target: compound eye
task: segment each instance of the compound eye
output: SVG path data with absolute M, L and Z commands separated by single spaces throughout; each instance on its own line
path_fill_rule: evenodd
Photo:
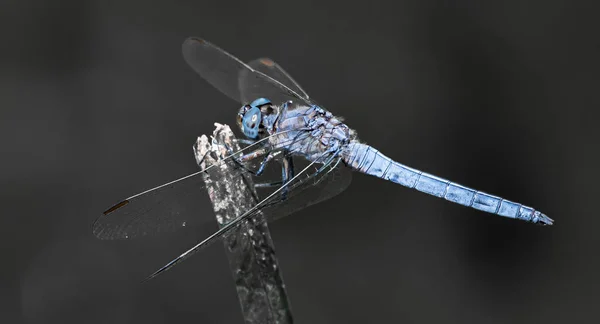
M 260 123 L 261 117 L 261 112 L 259 108 L 253 107 L 246 112 L 243 117 L 241 122 L 243 131 L 246 136 L 253 139 L 257 138 L 259 134 Z
M 236 121 L 239 127 L 240 126 L 241 126 L 244 119 L 244 117 L 248 111 L 249 109 L 250 111 L 251 107 L 250 105 L 245 105 L 241 107 L 238 113 Z

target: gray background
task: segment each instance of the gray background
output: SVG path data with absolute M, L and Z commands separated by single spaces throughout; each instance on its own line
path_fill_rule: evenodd
M 241 313 L 222 246 L 215 245 L 146 285 L 137 282 L 208 233 L 188 230 L 176 235 L 126 242 L 107 242 L 94 239 L 89 226 L 100 212 L 124 196 L 197 170 L 190 148 L 198 135 L 211 132 L 215 121 L 233 124 L 238 105 L 211 87 L 184 64 L 180 51 L 181 42 L 188 36 L 202 36 L 245 60 L 268 55 L 289 71 L 313 97 L 359 132 L 360 138 L 402 163 L 540 209 L 556 220 L 554 228 L 542 228 L 464 208 L 381 180 L 357 174 L 350 188 L 341 195 L 270 225 L 297 323 L 541 323 L 591 322 L 599 320 L 598 245 L 598 124 L 599 47 L 596 10 L 582 1 L 404 1 L 377 2 L 269 1 L 8 1 L 0 6 L 0 143 L 2 147 L 0 309 L 1 323 L 242 323 Z

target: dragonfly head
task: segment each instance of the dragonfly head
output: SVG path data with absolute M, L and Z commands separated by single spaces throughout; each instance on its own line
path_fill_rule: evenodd
M 271 107 L 271 101 L 265 98 L 258 98 L 251 103 L 241 107 L 237 119 L 237 123 L 240 128 L 246 137 L 253 139 L 258 139 L 259 135 L 261 132 L 261 128 L 263 128 L 262 121 L 262 113 L 261 108 L 264 108 L 266 106 Z

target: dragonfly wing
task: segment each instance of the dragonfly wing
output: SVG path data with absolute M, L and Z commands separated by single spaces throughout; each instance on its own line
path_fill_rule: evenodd
M 101 214 L 93 225 L 93 232 L 96 237 L 107 240 L 120 239 L 130 239 L 148 235 L 172 232 L 183 227 L 216 226 L 216 221 L 202 175 L 203 170 L 133 196 L 118 203 Z
M 254 148 L 262 142 L 271 138 L 267 137 L 232 154 L 221 159 L 219 163 L 214 164 L 200 171 L 145 191 L 128 198 L 114 205 L 99 216 L 92 226 L 93 233 L 100 239 L 127 239 L 165 232 L 171 232 L 180 228 L 190 226 L 200 227 L 207 226 L 216 227 L 215 215 L 204 180 L 203 173 L 213 178 L 212 173 L 218 170 L 217 166 L 223 166 L 222 163 L 228 163 L 227 168 L 233 168 L 232 176 L 246 176 L 245 171 L 229 158 L 246 150 Z M 267 176 L 265 181 L 276 181 L 281 179 L 276 177 L 270 180 Z
M 269 194 L 253 207 L 222 227 L 217 231 L 193 247 L 177 257 L 146 278 L 144 281 L 149 280 L 178 264 L 202 249 L 207 247 L 213 243 L 234 228 L 242 224 L 242 222 L 251 218 L 261 212 L 265 212 L 267 215 L 283 214 L 280 216 L 285 216 L 289 213 L 329 198 L 344 190 L 350 183 L 350 172 L 344 173 L 345 167 L 337 164 L 333 168 L 333 164 L 327 165 L 323 167 L 316 165 L 316 162 L 311 162 L 296 175 L 286 184 L 278 188 Z M 289 188 L 291 194 L 287 200 L 281 200 L 281 193 L 285 188 Z M 307 199 L 306 193 L 314 190 L 308 190 L 318 188 L 321 183 L 320 190 L 315 191 L 312 199 Z M 326 197 L 323 200 L 316 197 L 317 193 L 325 193 Z M 317 167 L 320 172 L 316 172 L 315 167 Z M 289 208 L 290 204 L 295 207 Z M 286 206 L 282 210 L 281 206 Z
M 261 72 L 254 69 L 234 56 L 205 40 L 193 37 L 195 38 L 189 38 L 182 44 L 182 50 L 184 58 L 189 65 L 201 76 L 212 85 L 226 95 L 240 103 L 245 104 L 259 97 L 265 97 L 270 99 L 274 102 L 284 102 L 290 100 L 305 100 L 302 95 L 291 89 L 279 81 Z M 243 74 L 243 82 L 240 81 Z
M 341 193 L 350 185 L 352 178 L 352 171 L 341 163 L 336 165 L 332 164 L 323 167 L 322 165 L 314 165 L 310 173 L 306 173 L 306 175 L 290 186 L 289 194 L 285 200 L 277 200 L 263 210 L 269 221 L 274 221 L 299 211 L 310 206 L 314 205 L 329 199 Z M 295 158 L 296 167 L 301 166 L 301 162 L 306 162 Z M 315 172 L 322 167 L 325 169 L 315 175 Z M 269 194 L 258 191 L 263 196 Z
M 272 60 L 268 58 L 259 58 L 248 63 L 247 65 L 251 68 L 264 74 L 281 83 L 296 93 L 308 102 L 309 96 L 306 92 L 282 67 Z M 247 91 L 246 89 L 253 88 L 248 79 L 246 81 L 247 73 L 242 70 L 240 74 L 240 88 L 242 92 Z M 244 95 L 244 97 L 251 97 L 252 95 L 250 91 L 249 93 Z

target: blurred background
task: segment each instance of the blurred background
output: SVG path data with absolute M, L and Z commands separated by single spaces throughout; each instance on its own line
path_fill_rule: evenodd
M 545 228 L 480 212 L 367 176 L 355 174 L 352 185 L 340 195 L 270 225 L 296 323 L 591 323 L 599 320 L 599 261 L 598 172 L 599 44 L 597 14 L 592 1 L 469 1 L 413 0 L 353 3 L 346 1 L 141 1 L 7 0 L 0 7 L 0 142 L 2 147 L 0 309 L 1 323 L 243 323 L 242 316 L 223 247 L 218 243 L 149 283 L 139 284 L 140 280 L 208 234 L 190 228 L 173 235 L 118 242 L 97 241 L 89 227 L 101 211 L 129 195 L 197 170 L 191 148 L 198 135 L 212 133 L 214 121 L 233 125 L 239 105 L 210 86 L 187 66 L 181 55 L 181 43 L 189 36 L 203 37 L 246 61 L 267 55 L 280 64 L 319 102 L 358 131 L 360 138 L 401 163 L 540 210 L 556 220 L 555 226 Z

